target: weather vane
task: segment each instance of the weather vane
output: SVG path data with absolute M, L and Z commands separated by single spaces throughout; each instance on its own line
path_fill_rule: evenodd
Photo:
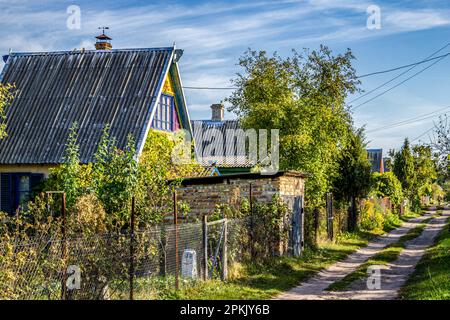
M 109 27 L 105 26 L 103 27 L 99 27 L 98 29 L 103 31 L 103 34 L 105 34 L 105 30 L 109 30 Z

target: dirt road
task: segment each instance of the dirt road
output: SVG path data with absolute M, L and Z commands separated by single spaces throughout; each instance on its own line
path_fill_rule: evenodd
M 400 254 L 397 260 L 381 269 L 381 289 L 375 290 L 367 290 L 366 279 L 358 281 L 350 286 L 349 291 L 337 292 L 329 292 L 325 290 L 329 285 L 343 278 L 352 272 L 371 257 L 379 252 L 388 245 L 395 242 L 413 228 L 417 226 L 424 220 L 430 217 L 435 211 L 429 211 L 424 215 L 418 218 L 406 222 L 399 228 L 370 242 L 367 246 L 358 250 L 349 256 L 344 260 L 336 263 L 320 272 L 315 276 L 296 287 L 274 298 L 284 300 L 338 299 L 396 299 L 398 291 L 413 271 L 416 265 L 426 251 L 426 248 L 433 244 L 434 239 L 444 227 L 446 218 L 450 215 L 450 211 L 446 210 L 443 215 L 435 218 L 430 221 L 420 236 L 406 243 L 406 247 Z

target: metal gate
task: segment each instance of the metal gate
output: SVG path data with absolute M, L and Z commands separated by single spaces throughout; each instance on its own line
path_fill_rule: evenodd
M 304 222 L 303 213 L 303 196 L 296 196 L 294 199 L 293 222 L 292 220 L 292 234 L 293 256 L 300 256 L 302 250 L 303 244 L 303 220 Z
M 217 278 L 226 279 L 227 275 L 227 240 L 228 234 L 227 225 L 228 223 L 227 218 L 215 221 L 206 223 L 205 237 L 206 243 L 204 250 L 205 260 L 204 271 L 207 278 L 212 279 Z

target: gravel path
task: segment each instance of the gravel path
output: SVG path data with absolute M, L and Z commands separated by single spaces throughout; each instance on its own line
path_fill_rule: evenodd
M 388 245 L 397 241 L 403 235 L 429 217 L 435 212 L 428 211 L 425 215 L 405 222 L 402 226 L 385 235 L 378 237 L 374 240 L 369 242 L 367 246 L 359 249 L 350 255 L 345 259 L 334 264 L 323 270 L 305 282 L 294 288 L 276 297 L 277 300 L 348 299 L 383 299 L 394 298 L 398 289 L 404 282 L 413 270 L 415 265 L 420 259 L 428 246 L 432 244 L 434 238 L 442 228 L 446 217 L 445 216 L 433 219 L 422 235 L 407 244 L 406 248 L 395 262 L 389 268 L 391 275 L 385 278 L 383 274 L 389 275 L 388 270 L 382 273 L 382 279 L 386 278 L 381 286 L 382 290 L 374 290 L 368 291 L 356 290 L 344 292 L 331 292 L 323 291 L 331 284 L 343 278 L 348 274 L 354 271 L 362 264 L 371 257 L 379 252 Z
M 357 281 L 351 285 L 348 291 L 330 293 L 327 299 L 353 299 L 362 300 L 366 299 L 375 300 L 390 300 L 397 299 L 399 290 L 405 283 L 414 270 L 417 264 L 425 253 L 427 248 L 433 244 L 436 237 L 445 226 L 446 220 L 450 215 L 447 210 L 443 215 L 432 219 L 426 227 L 420 236 L 407 242 L 405 247 L 398 256 L 397 260 L 381 268 L 381 285 L 379 290 L 367 290 L 366 282 L 367 278 Z

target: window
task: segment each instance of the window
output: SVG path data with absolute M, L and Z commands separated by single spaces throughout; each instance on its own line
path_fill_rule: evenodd
M 177 117 L 174 101 L 174 97 L 166 94 L 162 94 L 154 118 L 152 122 L 152 127 L 156 129 L 167 131 L 175 131 L 179 128 L 178 115 Z
M 16 202 L 17 206 L 22 206 L 26 204 L 29 200 L 31 196 L 31 194 L 30 175 L 17 175 L 16 178 L 16 194 L 17 198 Z
M 32 194 L 44 179 L 44 174 L 18 173 L 2 173 L 0 177 L 0 211 L 12 214 L 18 209 L 23 208 L 31 198 Z

